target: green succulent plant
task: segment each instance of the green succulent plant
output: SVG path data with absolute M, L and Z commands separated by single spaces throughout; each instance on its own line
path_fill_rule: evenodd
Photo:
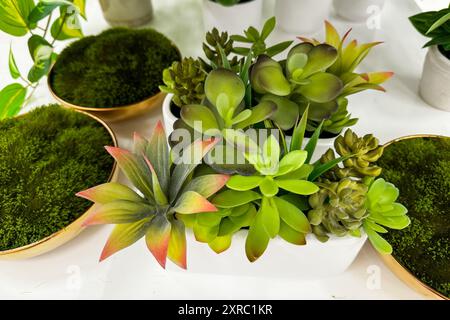
M 380 146 L 377 138 L 370 134 L 368 134 L 362 137 L 358 137 L 354 132 L 349 129 L 348 128 L 344 135 L 339 136 L 335 139 L 334 146 L 337 154 L 343 157 L 347 157 L 347 159 L 343 161 L 343 167 L 336 166 L 327 173 L 327 178 L 331 179 L 335 181 L 341 179 L 349 177 L 362 179 L 368 177 L 378 177 L 383 169 L 375 164 L 379 160 L 383 153 L 384 148 Z M 321 162 L 324 163 L 331 161 L 335 158 L 335 152 L 330 148 L 321 158 Z
M 340 237 L 342 237 L 348 234 L 359 235 L 359 230 L 368 214 L 365 204 L 367 191 L 368 189 L 366 185 L 360 182 L 354 181 L 348 178 L 345 178 L 337 182 L 324 181 L 319 184 L 320 188 L 319 192 L 310 196 L 309 203 L 312 209 L 308 213 L 308 218 L 312 226 L 312 231 L 320 241 L 327 241 L 330 233 Z
M 270 47 L 267 46 L 266 41 L 271 34 L 275 28 L 276 24 L 276 18 L 272 17 L 267 20 L 264 25 L 260 33 L 256 28 L 251 26 L 246 30 L 244 30 L 244 35 L 233 35 L 229 38 L 235 42 L 240 42 L 246 44 L 246 47 L 241 47 L 233 46 L 232 52 L 239 55 L 248 56 L 250 52 L 254 58 L 260 55 L 264 54 L 270 57 L 272 57 L 282 52 L 288 48 L 294 41 L 285 41 L 274 45 Z
M 357 121 L 357 119 L 352 118 L 347 109 L 348 102 L 346 97 L 369 89 L 382 91 L 386 90 L 380 85 L 393 76 L 393 72 L 382 72 L 356 73 L 355 70 L 367 56 L 373 48 L 382 42 L 377 42 L 358 44 L 357 40 L 350 40 L 346 46 L 347 39 L 351 30 L 347 31 L 342 38 L 332 24 L 327 21 L 325 23 L 325 30 L 326 36 L 325 43 L 335 48 L 338 54 L 337 58 L 334 62 L 326 71 L 340 78 L 343 84 L 343 88 L 336 101 L 337 105 L 331 117 L 326 118 L 327 123 L 324 126 L 324 130 L 333 133 L 338 134 L 346 127 L 354 125 Z M 317 46 L 322 44 L 319 40 L 302 37 L 298 38 L 304 42 Z M 317 128 L 317 121 L 310 121 L 311 128 Z M 334 116 L 335 113 L 339 113 L 339 116 Z M 330 108 L 330 104 L 325 106 Z
M 450 59 L 450 4 L 449 7 L 438 11 L 423 12 L 410 17 L 409 19 L 410 21 L 419 33 L 426 37 L 431 38 L 431 40 L 426 43 L 424 47 L 434 46 L 435 44 L 439 48 L 443 55 Z
M 244 129 L 268 119 L 275 110 L 276 106 L 270 102 L 262 102 L 252 108 L 244 108 L 244 100 L 246 89 L 244 84 L 240 77 L 236 75 L 233 71 L 226 69 L 220 68 L 210 72 L 207 77 L 205 83 L 205 94 L 206 98 L 202 105 L 186 105 L 181 108 L 181 121 L 185 126 L 206 136 L 212 136 L 226 139 L 216 148 L 223 148 L 223 152 L 218 161 L 214 161 L 216 169 L 224 173 L 243 172 L 238 170 L 248 170 L 248 166 L 243 166 L 243 169 L 239 169 L 239 165 L 230 165 L 224 164 L 223 157 L 236 154 L 237 150 L 234 148 L 238 146 L 248 148 L 249 141 L 243 134 L 241 129 Z M 183 126 L 179 123 L 175 123 L 176 128 Z
M 172 99 L 173 103 L 180 108 L 184 105 L 200 104 L 205 95 L 204 90 L 204 85 L 207 73 L 203 70 L 199 61 L 189 57 L 190 58 L 185 58 L 180 62 L 176 61 L 168 68 L 163 71 L 163 81 L 165 85 L 159 87 L 162 92 L 171 93 L 174 95 Z
M 249 225 L 249 231 L 246 242 L 246 251 L 249 261 L 255 261 L 264 253 L 270 240 L 278 235 L 288 241 L 298 244 L 305 244 L 305 234 L 310 233 L 310 227 L 307 219 L 302 211 L 282 196 L 282 190 L 299 195 L 311 195 L 320 189 L 312 182 L 306 180 L 312 170 L 310 166 L 304 165 L 308 155 L 306 151 L 300 150 L 291 151 L 280 158 L 280 146 L 274 136 L 270 136 L 256 152 L 246 153 L 246 157 L 255 168 L 257 173 L 251 176 L 233 175 L 227 183 L 228 189 L 211 198 L 214 205 L 222 209 L 229 209 L 238 208 L 249 203 L 256 205 L 258 209 L 254 218 Z
M 227 189 L 212 197 L 211 202 L 220 210 L 215 214 L 203 214 L 184 216 L 183 221 L 193 228 L 197 240 L 206 243 L 217 253 L 225 251 L 231 244 L 233 235 L 243 228 L 249 228 L 246 244 L 246 253 L 249 260 L 253 262 L 259 258 L 265 251 L 271 238 L 278 236 L 290 243 L 298 245 L 306 244 L 305 235 L 311 231 L 309 223 L 303 211 L 309 209 L 306 197 L 320 190 L 314 181 L 345 158 L 335 159 L 325 164 L 320 163 L 310 164 L 320 132 L 319 128 L 302 151 L 302 146 L 306 127 L 308 109 L 296 126 L 288 149 L 282 142 L 281 145 L 274 136 L 270 135 L 261 146 L 254 141 L 249 144 L 250 150 L 244 152 L 246 158 L 256 171 L 252 175 L 235 174 L 226 182 Z
M 205 62 L 204 60 L 200 58 L 202 64 L 202 68 L 208 71 L 216 68 L 225 67 L 224 60 L 226 60 L 233 70 L 237 71 L 239 64 L 239 60 L 237 56 L 228 59 L 233 50 L 233 40 L 229 36 L 227 32 L 219 32 L 218 28 L 213 28 L 212 30 L 206 33 L 205 40 L 202 47 L 206 57 L 210 63 Z
M 399 196 L 399 190 L 392 184 L 385 181 L 385 180 L 381 178 L 372 183 L 367 194 L 366 207 L 370 215 L 364 220 L 363 227 L 372 245 L 380 252 L 384 254 L 392 254 L 392 246 L 378 233 L 386 233 L 389 231 L 383 227 L 386 227 L 391 229 L 400 230 L 409 226 L 410 220 L 407 215 L 408 209 L 401 204 L 395 202 Z
M 193 178 L 192 173 L 203 157 L 217 142 L 213 139 L 196 141 L 186 148 L 176 164 L 172 162 L 162 124 L 158 123 L 149 141 L 135 134 L 133 152 L 113 147 L 107 147 L 107 151 L 113 156 L 122 170 L 138 192 L 124 185 L 117 183 L 107 183 L 81 192 L 77 195 L 97 203 L 100 207 L 88 217 L 83 225 L 108 224 L 117 224 L 112 232 L 102 253 L 100 260 L 104 260 L 116 252 L 129 246 L 145 236 L 147 247 L 161 266 L 165 267 L 167 257 L 182 268 L 186 268 L 186 241 L 184 224 L 176 218 L 175 214 L 189 214 L 218 211 L 216 207 L 206 199 L 221 189 L 228 180 L 228 176 L 219 174 L 206 175 Z

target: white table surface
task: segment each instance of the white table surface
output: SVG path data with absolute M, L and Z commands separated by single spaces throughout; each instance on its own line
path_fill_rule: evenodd
M 189 272 L 162 270 L 147 251 L 143 240 L 99 265 L 98 258 L 111 228 L 107 226 L 90 228 L 74 240 L 48 254 L 25 261 L 0 261 L 0 299 L 113 299 L 117 298 L 134 299 L 424 299 L 421 295 L 412 290 L 392 274 L 385 266 L 368 243 L 348 270 L 339 276 L 307 282 L 296 279 L 282 279 L 275 276 L 267 278 L 228 276 L 209 274 L 193 274 Z M 342 32 L 352 25 L 355 36 L 364 40 L 371 39 L 384 40 L 385 44 L 373 50 L 363 66 L 370 66 L 370 70 L 393 70 L 396 76 L 386 84 L 387 94 L 367 92 L 351 98 L 350 111 L 361 120 L 353 129 L 359 134 L 374 133 L 383 142 L 408 134 L 427 133 L 450 135 L 450 114 L 431 108 L 418 97 L 417 90 L 423 62 L 426 51 L 421 48 L 425 41 L 408 22 L 407 17 L 419 10 L 413 0 L 388 0 L 384 9 L 379 29 L 370 30 L 364 25 L 351 24 L 334 17 L 329 18 Z M 201 0 L 154 0 L 155 18 L 151 25 L 177 42 L 184 56 L 195 56 L 200 54 L 203 31 L 201 11 Z M 8 46 L 12 42 L 19 68 L 25 71 L 31 63 L 26 46 L 26 38 L 11 38 L 2 33 L 0 37 L 0 88 L 11 82 L 7 68 Z M 153 126 L 160 117 L 160 111 L 156 110 L 142 118 L 112 125 L 122 147 L 129 147 L 133 130 L 148 136 Z M 85 34 L 95 34 L 108 27 L 102 16 L 97 0 L 87 0 L 88 22 L 84 24 Z M 26 110 L 52 101 L 44 82 Z M 274 40 L 291 39 L 295 36 L 276 31 Z M 273 0 L 266 0 L 265 15 L 270 16 L 273 9 Z M 196 245 L 191 244 L 190 248 L 196 251 Z

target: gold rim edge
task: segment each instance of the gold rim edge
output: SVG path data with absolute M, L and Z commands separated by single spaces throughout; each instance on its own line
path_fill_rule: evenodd
M 94 205 L 93 204 L 82 214 L 75 220 L 65 227 L 54 233 L 40 240 L 24 246 L 8 250 L 0 251 L 0 258 L 5 257 L 11 256 L 15 254 L 21 253 L 36 247 L 45 243 L 52 239 L 56 238 L 65 232 L 70 227 L 79 223 L 86 218 L 86 216 L 90 211 Z M 87 112 L 75 109 L 74 112 L 78 112 L 90 117 L 98 122 L 106 129 L 110 136 L 112 140 L 115 147 L 118 147 L 117 137 L 107 123 L 98 117 Z M 106 183 L 111 182 L 115 176 L 118 168 L 115 160 L 110 174 Z M 18 116 L 19 117 L 25 116 L 25 114 Z M 84 230 L 83 226 L 80 231 Z
M 402 264 L 392 255 L 384 255 L 377 252 L 381 259 L 388 268 L 401 280 L 411 288 L 420 293 L 436 299 L 443 300 L 450 300 L 450 298 L 444 295 L 431 287 L 422 281 L 418 278 L 407 268 Z M 450 137 L 442 135 L 436 134 L 415 134 L 401 137 L 394 139 L 384 144 L 383 147 L 387 147 L 395 143 L 406 140 L 425 138 L 450 139 Z

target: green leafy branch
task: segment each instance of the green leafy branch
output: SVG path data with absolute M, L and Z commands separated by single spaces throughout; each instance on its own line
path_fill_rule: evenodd
M 43 77 L 47 75 L 52 65 L 59 56 L 53 51 L 56 41 L 83 37 L 79 21 L 79 16 L 86 20 L 85 7 L 85 0 L 40 0 L 36 3 L 32 0 L 5 0 L 0 2 L 0 30 L 10 35 L 17 37 L 30 36 L 28 40 L 28 47 L 33 64 L 26 76 L 21 73 L 17 65 L 11 45 L 8 58 L 9 66 L 9 71 L 13 80 L 21 80 L 8 85 L 0 91 L 0 120 L 5 118 L 12 117 L 18 114 L 22 106 L 28 103 Z M 59 8 L 59 16 L 53 20 L 53 13 Z

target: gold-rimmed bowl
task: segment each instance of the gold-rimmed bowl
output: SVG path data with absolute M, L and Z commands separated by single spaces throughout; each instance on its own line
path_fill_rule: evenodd
M 53 66 L 48 74 L 47 81 L 48 88 L 51 94 L 58 103 L 67 108 L 85 112 L 93 115 L 107 122 L 115 122 L 133 118 L 146 113 L 161 106 L 165 96 L 165 93 L 161 92 L 139 102 L 122 106 L 98 108 L 81 106 L 73 104 L 60 98 L 54 91 L 51 84 L 53 75 Z
M 411 288 L 417 292 L 429 298 L 441 300 L 449 300 L 449 297 L 445 296 L 422 281 L 418 278 L 407 268 L 403 265 L 396 259 L 394 255 L 387 255 L 378 253 L 380 257 L 386 266 L 400 279 Z M 450 137 L 445 136 L 441 135 L 425 134 L 418 134 L 416 135 L 411 135 L 398 138 L 388 142 L 384 146 L 385 148 L 395 143 L 406 140 L 427 138 L 442 139 L 450 139 Z
M 66 227 L 36 242 L 20 247 L 8 250 L 0 251 L 0 260 L 18 260 L 30 258 L 38 256 L 51 251 L 73 239 L 82 232 L 85 228 L 83 224 L 86 218 L 96 209 L 96 205 L 92 205 L 87 211 Z M 98 122 L 106 129 L 110 136 L 116 148 L 118 145 L 117 138 L 107 123 L 95 116 L 86 112 L 76 110 L 74 111 L 82 113 Z M 114 163 L 111 172 L 107 181 L 104 182 L 112 182 L 116 180 L 119 172 L 116 161 Z

